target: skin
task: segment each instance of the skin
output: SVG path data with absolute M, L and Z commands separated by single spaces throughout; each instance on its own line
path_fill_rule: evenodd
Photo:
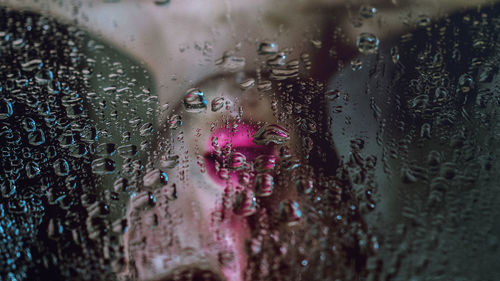
M 211 170 L 205 156 L 211 151 L 210 144 L 214 132 L 209 129 L 215 121 L 218 129 L 224 119 L 257 127 L 265 122 L 276 123 L 268 98 L 260 96 L 256 89 L 242 92 L 235 82 L 235 75 L 215 66 L 215 62 L 226 51 L 233 51 L 247 62 L 242 70 L 249 78 L 253 76 L 257 64 L 256 45 L 263 38 L 278 41 L 280 48 L 293 47 L 290 57 L 298 57 L 302 52 L 316 53 L 310 41 L 321 37 L 325 30 L 329 30 L 331 10 L 337 14 L 342 30 L 352 44 L 360 30 L 349 23 L 349 16 L 340 11 L 358 11 L 354 3 L 347 8 L 339 1 L 297 1 L 293 4 L 261 0 L 253 1 L 176 1 L 164 6 L 155 5 L 152 1 L 122 1 L 118 3 L 104 3 L 100 0 L 83 2 L 76 15 L 70 2 L 59 5 L 52 2 L 12 1 L 0 0 L 0 4 L 20 9 L 26 8 L 57 17 L 65 21 L 74 22 L 145 63 L 154 76 L 160 104 L 170 104 L 170 109 L 162 116 L 164 120 L 173 113 L 182 113 L 182 105 L 177 104 L 188 88 L 197 87 L 202 89 L 208 102 L 222 94 L 233 103 L 232 109 L 213 112 L 209 109 L 204 113 L 183 114 L 184 140 L 171 142 L 171 149 L 183 158 L 195 159 L 199 156 L 204 159 L 205 169 L 192 160 L 187 167 L 169 173 L 169 183 L 154 191 L 158 202 L 151 210 L 138 210 L 139 199 L 132 201 L 127 212 L 130 228 L 123 240 L 128 264 L 119 275 L 125 277 L 131 275 L 140 280 L 160 280 L 171 275 L 173 271 L 191 267 L 209 271 L 226 280 L 242 280 L 247 261 L 244 245 L 251 232 L 246 217 L 235 214 L 222 204 L 225 199 L 233 200 L 238 186 L 234 175 L 222 182 Z M 397 3 L 380 5 L 378 18 L 385 20 L 382 26 L 374 20 L 360 29 L 380 35 L 380 40 L 405 31 L 410 28 L 399 21 L 406 10 L 436 18 L 458 10 L 474 7 L 491 1 L 428 1 L 416 3 Z M 311 72 L 323 80 L 332 75 L 322 63 L 314 63 Z M 136 222 L 144 221 L 155 216 L 162 218 L 168 217 L 174 219 L 161 221 L 155 230 Z M 178 199 L 170 201 L 166 195 L 174 184 L 177 188 Z M 221 250 L 232 255 L 228 262 L 221 263 L 217 255 Z M 201 46 L 210 46 L 207 57 L 194 47 L 194 41 Z M 367 116 L 360 116 L 357 123 L 366 125 L 375 120 Z M 154 153 L 161 157 L 165 152 L 160 140 Z M 344 143 L 349 137 L 333 135 L 337 145 Z M 237 108 L 241 106 L 245 109 L 244 118 L 238 120 Z M 346 144 L 336 148 L 341 155 L 347 155 Z M 163 137 L 177 137 L 178 131 L 167 131 Z M 135 247 L 145 236 L 148 247 Z M 248 133 L 248 140 L 255 130 L 243 127 Z M 296 146 L 296 136 L 292 135 L 290 145 Z M 353 51 L 346 51 L 346 58 L 353 55 Z M 222 211 L 227 215 L 223 220 L 219 219 Z M 286 198 L 295 198 L 294 194 L 285 194 Z M 294 17 L 283 15 L 285 10 Z
M 147 237 L 149 245 L 161 245 L 163 241 L 158 241 L 156 237 L 169 236 L 174 245 L 165 246 L 160 253 L 152 255 L 148 248 L 140 249 L 136 252 L 125 251 L 130 254 L 127 259 L 135 259 L 138 279 L 143 280 L 156 280 L 169 275 L 177 268 L 187 267 L 210 271 L 229 280 L 242 280 L 242 273 L 246 265 L 245 242 L 250 236 L 250 230 L 245 217 L 234 214 L 230 206 L 223 207 L 223 200 L 230 201 L 225 204 L 232 204 L 236 188 L 242 189 L 238 184 L 238 173 L 232 171 L 228 180 L 221 179 L 211 166 L 211 161 L 204 156 L 213 151 L 210 138 L 215 135 L 219 137 L 220 147 L 229 142 L 236 146 L 236 142 L 245 147 L 259 147 L 251 142 L 251 136 L 255 131 L 255 126 L 247 126 L 243 124 L 252 124 L 255 120 L 241 120 L 238 132 L 233 134 L 228 130 L 220 129 L 224 124 L 221 119 L 237 122 L 235 105 L 243 105 L 249 117 L 259 115 L 259 121 L 274 122 L 268 99 L 259 99 L 257 90 L 250 90 L 244 94 L 255 98 L 244 98 L 242 91 L 234 85 L 228 77 L 225 83 L 218 80 L 201 82 L 198 86 L 205 91 L 208 102 L 223 92 L 226 100 L 231 99 L 233 104 L 230 110 L 223 109 L 218 112 L 213 112 L 209 109 L 201 113 L 184 114 L 182 129 L 187 138 L 182 142 L 174 141 L 170 148 L 183 159 L 185 154 L 195 159 L 202 159 L 203 166 L 193 162 L 186 168 L 179 167 L 169 171 L 169 184 L 163 188 L 167 189 L 175 184 L 177 191 L 177 199 L 164 201 L 161 190 L 158 199 L 158 204 L 151 210 L 140 212 L 141 219 L 157 213 L 159 218 L 164 217 L 164 211 L 174 218 L 174 222 L 163 222 L 168 227 L 167 234 L 160 229 L 152 230 L 148 227 L 136 227 L 130 211 L 128 216 L 131 226 L 124 239 L 126 247 L 143 237 Z M 217 255 L 221 249 L 232 256 L 226 264 L 220 264 Z M 179 261 L 171 261 L 166 257 L 191 251 L 193 253 Z M 146 262 L 142 264 L 138 263 L 137 257 L 148 255 L 148 261 L 155 260 L 153 264 Z M 210 131 L 212 122 L 217 122 L 219 130 Z M 172 130 L 165 135 L 173 134 L 174 138 L 180 131 Z M 274 148 L 268 146 L 267 151 L 274 154 Z M 166 149 L 159 144 L 158 151 Z M 252 156 L 247 152 L 247 158 Z M 199 136 L 194 137 L 197 131 Z

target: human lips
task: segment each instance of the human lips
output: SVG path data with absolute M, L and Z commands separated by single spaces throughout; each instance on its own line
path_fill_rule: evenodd
M 258 130 L 257 125 L 246 123 L 240 123 L 235 126 L 230 125 L 216 130 L 212 134 L 206 144 L 206 152 L 204 155 L 205 162 L 207 169 L 207 173 L 213 181 L 222 186 L 228 184 L 235 186 L 242 184 L 245 185 L 251 182 L 253 177 L 250 175 L 253 170 L 252 163 L 256 160 L 263 158 L 275 159 L 275 146 L 271 144 L 265 145 L 257 144 L 253 142 L 253 136 Z

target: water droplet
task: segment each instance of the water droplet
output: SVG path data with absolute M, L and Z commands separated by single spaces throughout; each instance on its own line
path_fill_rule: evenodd
M 158 169 L 154 169 L 146 174 L 143 179 L 143 181 L 144 187 L 149 188 L 153 188 L 159 186 L 163 186 L 167 184 L 168 182 L 168 178 L 167 174 Z
M 169 126 L 169 128 L 174 130 L 180 128 L 182 125 L 182 119 L 180 115 L 176 114 L 175 114 L 170 117 L 168 122 Z
M 218 171 L 218 176 L 222 179 L 226 180 L 229 179 L 229 170 L 225 168 L 220 168 L 219 173 Z
M 257 50 L 258 54 L 263 55 L 270 54 L 274 54 L 278 52 L 278 44 L 275 43 L 270 41 L 263 41 L 258 44 Z
M 359 15 L 364 18 L 371 18 L 375 15 L 377 11 L 375 7 L 368 5 L 362 5 L 359 10 Z
M 131 209 L 139 211 L 140 210 L 147 210 L 154 206 L 156 203 L 156 199 L 151 192 L 144 191 L 139 193 L 138 193 L 131 199 L 130 204 Z
M 441 154 L 437 151 L 434 150 L 430 151 L 427 157 L 427 161 L 428 165 L 435 167 L 439 166 L 441 162 Z
M 436 177 L 431 181 L 430 186 L 430 190 L 429 194 L 428 201 L 430 205 L 439 204 L 443 201 L 444 194 L 448 188 L 447 180 L 445 178 L 441 177 Z
M 132 118 L 128 121 L 131 126 L 135 128 L 135 127 L 139 127 L 138 126 L 141 122 L 141 118 L 138 116 L 136 116 Z
M 8 183 L 0 185 L 1 194 L 3 198 L 9 198 L 15 194 L 17 189 L 16 184 L 14 180 L 9 180 Z
M 317 39 L 313 39 L 312 38 L 311 43 L 315 48 L 320 49 L 322 46 L 322 41 Z
M 220 110 L 224 107 L 225 102 L 225 98 L 223 97 L 217 97 L 213 99 L 211 103 L 211 110 L 214 112 L 216 112 Z
M 235 197 L 235 201 L 233 205 L 233 211 L 237 214 L 243 216 L 249 216 L 253 215 L 257 211 L 257 207 L 256 200 L 254 193 L 250 190 L 247 189 L 237 193 Z
M 34 131 L 29 133 L 28 135 L 28 139 L 30 144 L 36 146 L 38 146 L 44 143 L 45 143 L 45 136 L 44 132 L 40 129 L 38 129 Z
M 298 68 L 290 68 L 292 69 L 287 68 L 283 69 L 274 68 L 271 70 L 271 74 L 269 77 L 270 79 L 277 80 L 279 81 L 288 79 L 293 78 L 298 76 L 299 72 Z
M 58 140 L 61 147 L 70 147 L 74 145 L 75 143 L 73 132 L 74 131 L 68 130 L 66 130 L 59 138 Z
M 166 169 L 171 169 L 176 167 L 179 163 L 179 156 L 177 155 L 170 155 L 172 156 L 168 156 L 163 159 L 160 160 L 160 167 Z
M 281 66 L 285 65 L 286 61 L 286 54 L 283 52 L 279 52 L 281 53 L 278 53 L 273 57 L 267 60 L 267 64 L 270 66 Z
M 296 187 L 298 191 L 304 194 L 308 194 L 311 193 L 314 187 L 313 180 L 308 178 L 302 177 L 296 181 Z
M 170 3 L 170 0 L 154 0 L 154 4 L 159 5 L 165 5 Z
M 13 110 L 11 102 L 8 101 L 4 99 L 0 100 L 0 120 L 4 120 L 8 118 L 13 115 Z
M 42 68 L 43 64 L 42 60 L 38 59 L 34 59 L 32 60 L 31 60 L 21 64 L 21 67 L 23 71 L 30 72 L 36 69 Z
M 64 231 L 64 228 L 60 221 L 53 218 L 52 217 L 49 221 L 47 228 L 47 235 L 50 239 L 57 240 L 59 239 Z
M 459 93 L 463 95 L 464 96 L 459 97 L 462 102 L 465 103 L 468 101 L 468 94 L 472 92 L 475 88 L 474 81 L 472 77 L 472 76 L 467 73 L 466 73 L 464 74 L 463 74 L 459 77 L 458 82 L 457 93 Z
M 438 102 L 442 102 L 447 100 L 449 95 L 448 90 L 444 87 L 437 87 L 434 94 L 434 100 Z
M 421 125 L 420 136 L 424 138 L 430 139 L 431 137 L 431 125 L 429 123 L 425 123 Z
M 332 90 L 330 90 L 325 93 L 325 97 L 326 96 L 328 100 L 334 101 L 338 99 L 340 96 L 340 91 L 336 89 Z
M 417 182 L 418 180 L 414 173 L 411 169 L 407 167 L 402 167 L 401 170 L 402 181 L 407 184 L 412 184 Z
M 259 156 L 255 158 L 253 162 L 254 168 L 257 172 L 262 172 L 274 170 L 276 162 L 276 157 L 273 155 L 259 155 Z
M 50 116 L 52 113 L 51 106 L 47 103 L 40 103 L 39 105 L 38 103 L 37 111 L 42 115 L 46 116 Z
M 246 63 L 246 62 L 245 58 L 232 55 L 230 52 L 226 52 L 222 58 L 218 59 L 215 63 L 222 68 L 227 71 L 232 72 L 236 72 L 243 69 Z
M 261 80 L 263 81 L 259 81 L 257 87 L 258 90 L 263 92 L 266 91 L 270 91 L 272 88 L 272 82 L 268 80 Z
M 59 81 L 55 80 L 51 80 L 48 84 L 47 87 L 48 91 L 53 94 L 59 94 L 62 89 L 61 84 Z
M 124 178 L 120 177 L 113 183 L 113 190 L 116 192 L 127 191 L 128 187 L 128 180 Z
M 458 171 L 456 163 L 452 162 L 446 162 L 441 165 L 440 174 L 440 175 L 449 180 L 453 179 L 458 173 Z
M 302 213 L 297 202 L 286 199 L 280 202 L 279 211 L 281 221 L 286 223 L 290 226 L 295 225 L 299 222 L 302 216 Z
M 36 81 L 38 85 L 43 85 L 47 84 L 52 80 L 54 79 L 54 75 L 52 71 L 45 69 L 41 69 L 41 70 L 37 72 L 34 76 Z
M 280 148 L 280 154 L 279 152 L 280 157 L 286 159 L 286 158 L 290 158 L 291 157 L 291 153 L 290 148 L 286 145 L 285 145 Z
M 31 118 L 29 117 L 27 117 L 23 119 L 22 123 L 23 127 L 26 132 L 32 132 L 36 130 L 36 125 L 35 121 Z
M 353 58 L 355 59 L 352 59 L 350 63 L 351 67 L 351 68 L 353 71 L 357 71 L 362 69 L 362 63 L 361 59 L 357 58 Z
M 68 162 L 64 159 L 63 158 L 59 158 L 54 162 L 53 167 L 56 174 L 56 175 L 61 176 L 66 176 L 69 174 L 70 170 Z
M 417 21 L 417 26 L 421 28 L 427 27 L 431 25 L 431 18 L 426 15 L 419 15 Z
M 25 166 L 27 176 L 31 179 L 35 177 L 40 174 L 41 170 L 39 165 L 38 163 L 33 161 L 29 161 L 26 165 L 26 168 Z
M 286 158 L 282 161 L 281 166 L 286 170 L 290 171 L 295 169 L 299 167 L 301 163 L 300 164 L 300 159 L 299 159 L 295 157 L 289 157 L 287 158 Z
M 317 132 L 317 125 L 315 121 L 311 120 L 309 120 L 303 119 L 303 121 L 301 125 L 301 129 L 302 129 L 307 132 L 311 134 L 313 134 Z
M 196 88 L 192 88 L 187 91 L 184 97 L 183 101 L 185 109 L 188 112 L 195 113 L 199 113 L 203 111 L 207 108 L 207 102 L 202 91 Z
M 408 101 L 408 104 L 409 108 L 416 110 L 421 110 L 427 107 L 429 100 L 429 96 L 425 94 L 417 96 L 416 97 Z
M 235 170 L 239 170 L 244 168 L 246 163 L 246 158 L 244 154 L 237 152 L 233 152 L 230 157 L 229 166 L 230 164 L 230 169 Z
M 115 153 L 116 152 L 115 145 L 114 143 L 103 143 L 98 145 L 95 152 L 97 156 L 105 157 L 108 156 L 113 156 Z
M 360 52 L 364 54 L 373 54 L 377 52 L 379 47 L 379 40 L 375 35 L 371 33 L 363 32 L 357 36 L 356 43 L 356 45 L 359 51 Z
M 58 153 L 57 154 L 57 150 L 56 147 L 51 145 L 52 146 L 48 146 L 46 151 L 47 157 L 48 159 L 52 159 L 56 157 Z
M 136 145 L 131 144 L 127 144 L 125 145 L 119 146 L 117 150 L 119 155 L 126 158 L 132 157 L 136 156 L 138 152 L 137 147 Z
M 77 158 L 80 158 L 88 154 L 88 148 L 87 144 L 83 143 L 79 143 L 71 147 L 70 148 L 70 156 Z
M 268 173 L 258 173 L 255 179 L 255 186 L 254 184 L 255 191 L 255 195 L 259 197 L 266 197 L 271 195 L 273 191 L 274 187 L 274 179 L 272 175 Z
M 282 144 L 288 141 L 290 137 L 288 130 L 281 126 L 276 124 L 270 125 L 265 125 L 258 130 L 253 136 L 253 142 L 260 145 L 266 145 L 270 143 Z
M 162 193 L 162 195 L 166 197 L 169 200 L 174 200 L 178 198 L 176 184 L 174 183 L 172 184 L 163 186 Z
M 91 162 L 92 171 L 94 174 L 101 175 L 113 174 L 115 172 L 116 164 L 114 161 L 108 158 L 99 158 Z
M 147 136 L 151 135 L 154 131 L 154 129 L 153 124 L 148 122 L 142 125 L 139 130 L 140 134 L 140 136 L 144 137 Z
M 240 83 L 240 87 L 242 90 L 246 90 L 252 88 L 255 84 L 255 79 L 251 78 L 249 78 Z
M 487 83 L 491 82 L 493 78 L 497 72 L 498 71 L 498 67 L 487 64 L 486 64 L 479 68 L 479 77 L 478 81 L 482 83 Z
M 398 63 L 400 57 L 399 48 L 396 46 L 395 46 L 391 48 L 390 52 L 393 63 L 396 64 Z
M 80 139 L 88 143 L 92 143 L 96 141 L 97 141 L 98 138 L 96 129 L 95 128 L 95 127 L 88 125 L 87 126 L 86 124 L 80 133 Z
M 247 186 L 250 182 L 251 177 L 250 173 L 246 172 L 240 172 L 238 175 L 239 183 L 244 186 Z
M 310 55 L 307 53 L 302 53 L 300 57 L 302 61 L 303 62 L 306 69 L 310 69 L 311 67 L 312 61 L 311 63 Z

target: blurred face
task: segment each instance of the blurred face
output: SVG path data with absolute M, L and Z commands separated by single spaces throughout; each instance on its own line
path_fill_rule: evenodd
M 139 44 L 131 49 L 141 55 L 150 51 L 156 55 L 145 57 L 156 74 L 160 103 L 169 105 L 163 116 L 164 124 L 153 152 L 155 165 L 143 176 L 144 191 L 132 198 L 127 214 L 129 228 L 124 237 L 124 242 L 127 264 L 125 271 L 140 280 L 167 280 L 189 275 L 216 279 L 239 280 L 251 278 L 251 266 L 255 272 L 261 271 L 260 252 L 266 251 L 270 258 L 277 254 L 274 249 L 260 249 L 259 242 L 269 248 L 272 240 L 281 240 L 280 231 L 288 232 L 291 226 L 297 228 L 301 218 L 301 199 L 297 197 L 296 182 L 300 182 L 303 197 L 313 185 L 312 169 L 307 163 L 308 147 L 313 146 L 311 138 L 302 140 L 302 128 L 313 132 L 319 130 L 308 107 L 303 105 L 304 119 L 299 116 L 287 116 L 282 108 L 284 99 L 274 95 L 282 91 L 294 101 L 293 107 L 299 107 L 302 100 L 300 87 L 306 86 L 310 91 L 319 87 L 313 83 L 305 81 L 279 83 L 284 79 L 298 77 L 299 72 L 309 72 L 307 51 L 316 48 L 309 40 L 321 38 L 323 30 L 314 31 L 314 22 L 322 26 L 325 16 L 312 13 L 305 8 L 292 20 L 282 17 L 280 7 L 269 4 L 219 3 L 201 7 L 193 1 L 192 5 L 176 3 L 166 7 L 144 4 L 141 12 L 150 15 L 152 23 L 141 28 L 157 31 L 139 35 Z M 143 206 L 152 194 L 155 199 L 153 206 Z M 336 155 L 327 155 L 334 171 Z M 314 35 L 304 41 L 303 35 L 310 29 Z M 174 169 L 169 165 L 177 156 L 179 163 Z M 350 50 L 340 47 L 339 52 L 344 55 Z M 227 18 L 227 9 L 237 20 Z M 280 255 L 286 256 L 286 249 L 279 248 Z M 106 14 L 106 6 L 100 12 Z M 154 38 L 143 38 L 154 34 Z
M 259 198 L 272 197 L 274 190 L 274 171 L 279 154 L 279 143 L 293 144 L 289 131 L 273 123 L 274 119 L 269 99 L 260 95 L 256 89 L 241 90 L 235 74 L 228 75 L 210 78 L 187 90 L 186 95 L 167 121 L 154 152 L 156 156 L 156 167 L 145 175 L 144 183 L 148 191 L 144 191 L 146 198 L 148 192 L 154 194 L 157 202 L 150 208 L 135 207 L 133 198 L 129 212 L 129 228 L 124 240 L 129 252 L 128 260 L 134 260 L 134 267 L 140 280 L 151 280 L 193 274 L 215 279 L 242 280 L 247 261 L 247 246 L 252 234 L 247 219 L 251 216 L 257 216 L 261 210 Z M 162 171 L 168 171 L 168 182 L 162 178 Z M 152 219 L 156 221 L 154 229 L 147 221 Z M 173 168 L 172 161 L 181 162 Z
M 324 24 L 326 17 L 299 7 L 293 20 L 282 17 L 282 8 L 271 3 L 257 5 L 238 2 L 204 7 L 195 4 L 179 7 L 174 3 L 169 7 L 144 6 L 156 22 L 152 28 L 158 28 L 155 40 L 142 39 L 145 48 L 154 49 L 155 57 L 149 57 L 153 71 L 157 74 L 160 104 L 169 104 L 163 119 L 165 124 L 154 151 L 156 166 L 144 176 L 144 197 L 151 193 L 157 199 L 153 207 L 135 207 L 133 198 L 128 212 L 129 228 L 124 238 L 129 272 L 140 280 L 159 280 L 194 275 L 205 275 L 209 278 L 233 280 L 254 279 L 265 263 L 274 263 L 278 261 L 261 261 L 263 255 L 269 255 L 268 259 L 285 258 L 295 252 L 279 245 L 278 241 L 286 238 L 291 226 L 299 232 L 301 222 L 303 197 L 315 197 L 310 193 L 314 180 L 314 169 L 306 160 L 314 142 L 310 137 L 301 138 L 310 132 L 324 132 L 320 114 L 306 104 L 300 87 L 312 92 L 324 90 L 313 82 L 299 79 L 299 73 L 319 72 L 323 65 L 310 69 L 311 59 L 306 53 L 316 48 L 310 40 L 320 40 L 323 30 L 314 28 Z M 338 161 L 335 152 L 326 150 L 327 162 L 333 174 Z M 291 100 L 289 105 L 303 113 L 291 115 L 283 108 L 286 95 Z M 161 165 L 179 156 L 179 164 L 173 169 Z M 339 44 L 337 48 L 341 56 L 348 56 L 352 51 Z M 162 181 L 162 171 L 168 175 L 168 181 Z M 304 35 L 309 31 L 315 34 L 304 40 Z M 212 11 L 199 14 L 204 8 Z M 224 13 L 231 11 L 230 18 Z M 291 78 L 293 82 L 282 80 Z
M 367 216 L 374 207 L 371 185 L 375 182 L 384 185 L 389 180 L 381 175 L 383 167 L 375 165 L 383 150 L 373 141 L 379 137 L 379 120 L 390 115 L 390 109 L 381 116 L 372 116 L 373 102 L 361 95 L 348 95 L 364 91 L 359 82 L 369 80 L 368 73 L 353 75 L 361 66 L 376 62 L 375 58 L 356 60 L 360 53 L 366 55 L 378 52 L 378 41 L 405 29 L 399 25 L 389 25 L 385 31 L 380 30 L 367 7 L 363 9 L 347 7 L 340 1 L 301 1 L 282 3 L 267 1 L 175 1 L 163 5 L 152 1 L 104 3 L 82 3 L 77 22 L 144 62 L 153 74 L 160 107 L 160 125 L 140 180 L 138 192 L 132 195 L 125 214 L 128 227 L 122 238 L 125 264 L 116 270 L 119 277 L 141 280 L 268 280 L 286 272 L 294 276 L 325 278 L 353 275 L 362 278 L 368 258 L 379 248 L 377 240 L 368 230 Z M 366 31 L 376 33 L 379 38 L 359 37 L 360 31 L 344 11 L 363 11 Z M 41 3 L 41 11 L 48 10 L 62 18 L 71 18 L 68 8 L 63 5 L 54 7 Z M 380 212 L 390 214 L 394 198 L 388 193 Z M 379 84 L 389 85 L 388 75 L 377 80 Z M 370 186 L 362 192 L 355 190 L 356 184 Z M 364 149 L 371 152 L 363 159 L 358 152 Z M 326 264 L 319 271 L 310 266 L 315 264 Z M 343 65 L 349 65 L 346 72 L 336 73 Z M 392 64 L 384 71 L 394 73 Z M 328 249 L 326 256 L 317 249 Z M 383 54 L 392 55 L 386 46 Z

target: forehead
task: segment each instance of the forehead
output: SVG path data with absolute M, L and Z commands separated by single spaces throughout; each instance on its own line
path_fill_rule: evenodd
M 281 1 L 192 1 L 172 1 L 166 5 L 155 5 L 153 1 L 83 1 L 77 5 L 67 2 L 56 4 L 50 1 L 8 1 L 9 5 L 37 10 L 53 15 L 67 22 L 73 22 L 97 35 L 145 63 L 154 75 L 161 105 L 177 98 L 193 83 L 199 82 L 209 73 L 214 75 L 219 72 L 213 63 L 227 51 L 238 50 L 238 56 L 248 59 L 244 70 L 255 70 L 252 61 L 256 54 L 255 50 L 258 41 L 266 39 L 279 40 L 280 46 L 294 48 L 298 45 L 311 47 L 310 40 L 321 37 L 321 19 L 328 18 L 328 14 L 320 11 L 315 5 L 332 6 L 336 1 L 326 4 L 319 1 L 308 2 L 296 1 L 287 4 Z

